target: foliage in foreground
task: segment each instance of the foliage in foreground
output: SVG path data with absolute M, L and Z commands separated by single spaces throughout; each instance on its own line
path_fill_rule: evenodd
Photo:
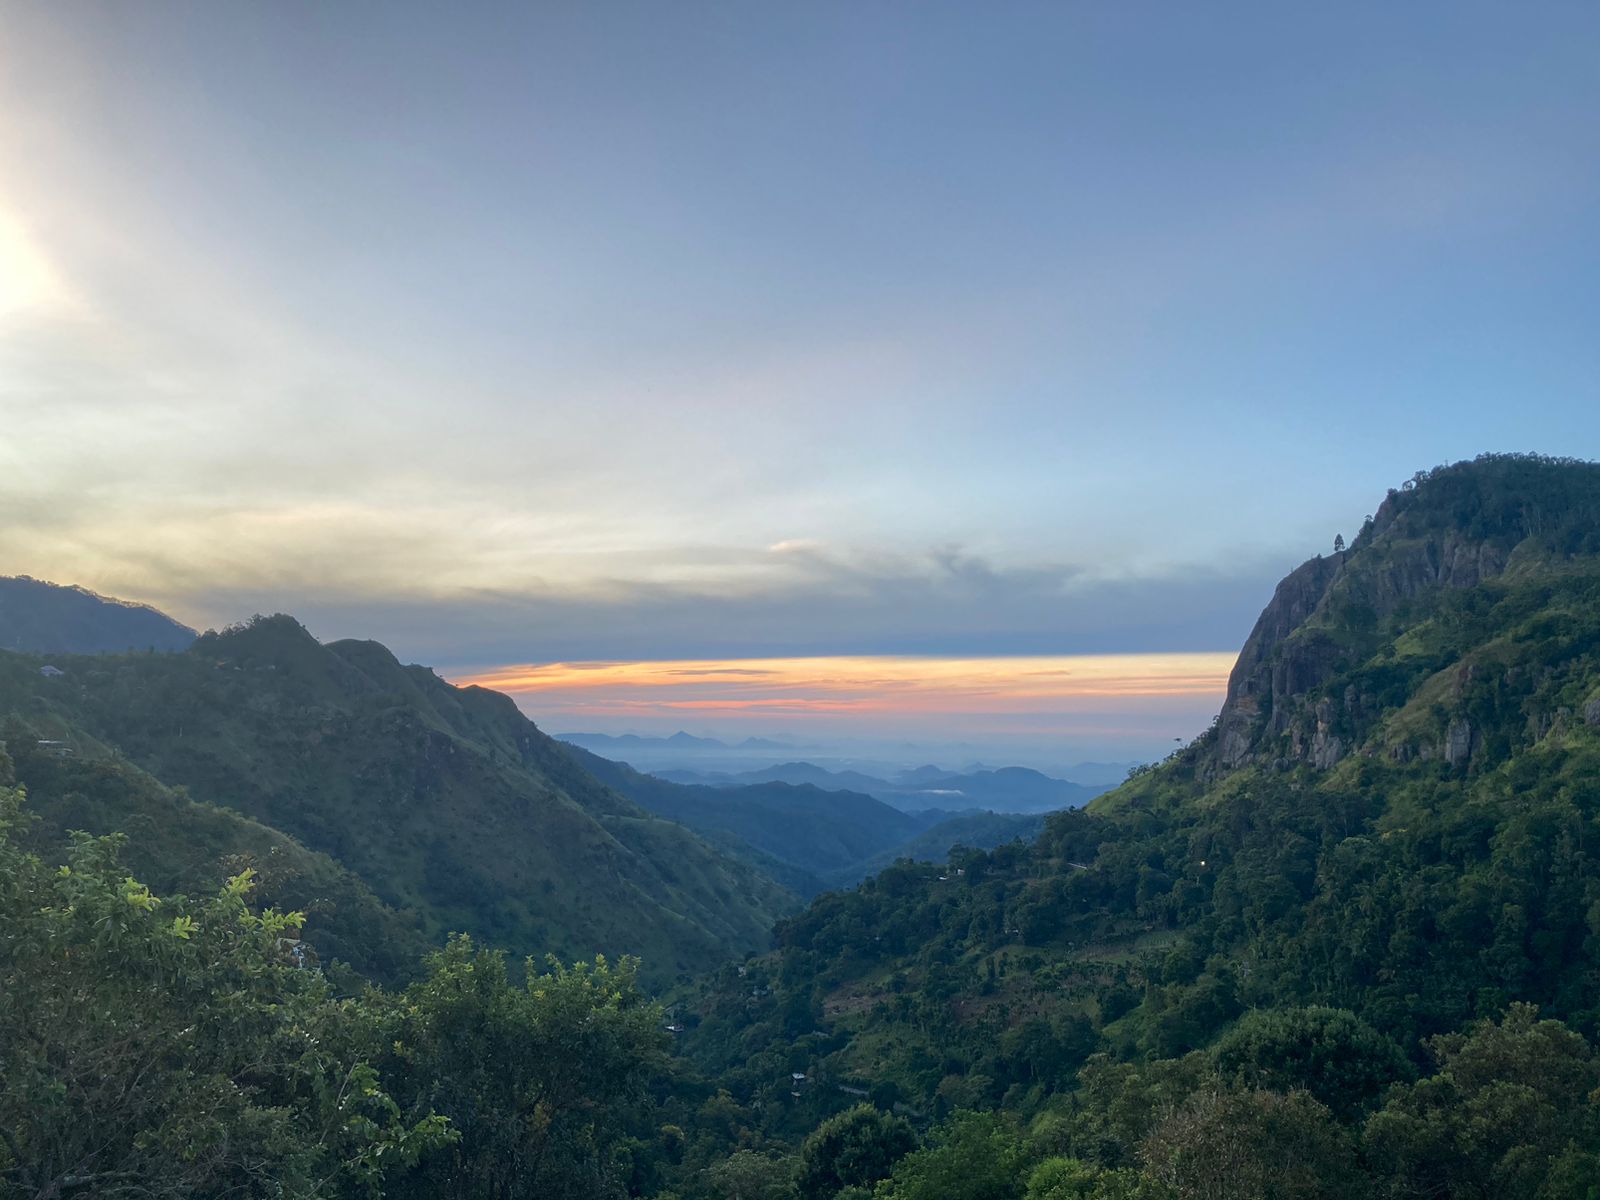
M 1263 1009 L 1234 1022 L 1206 1049 L 1140 1063 L 1094 1052 L 1026 1110 L 954 1113 L 933 1128 L 863 1103 L 792 1137 L 774 1129 L 776 1119 L 700 1082 L 665 1055 L 662 1011 L 638 991 L 632 962 L 550 968 L 513 981 L 502 956 L 460 937 L 429 958 L 421 978 L 405 990 L 337 997 L 319 972 L 293 965 L 298 914 L 251 911 L 248 873 L 203 899 L 158 898 L 120 866 L 121 838 L 75 837 L 65 867 L 22 851 L 15 835 L 27 820 L 20 788 L 0 792 L 0 1196 L 48 1200 L 71 1197 L 574 1197 L 642 1196 L 686 1200 L 1378 1200 L 1405 1197 L 1590 1200 L 1600 1194 L 1600 1060 L 1582 1034 L 1524 1004 L 1425 1042 L 1421 1071 L 1393 1040 L 1350 1012 L 1330 1007 Z M 1049 1037 L 1031 1049 L 1048 1062 Z
M 403 992 L 337 998 L 320 972 L 296 965 L 300 914 L 250 910 L 251 874 L 245 871 L 208 899 L 159 898 L 121 866 L 122 837 L 75 837 L 63 867 L 19 849 L 16 835 L 27 820 L 21 788 L 0 786 L 0 1196 L 48 1200 L 72 1197 L 482 1197 L 622 1195 L 629 1164 L 617 1158 L 622 1130 L 664 1065 L 660 1013 L 636 988 L 634 963 L 560 966 L 513 984 L 502 957 L 459 938 L 429 960 L 424 977 Z
M 42 1198 L 63 1196 L 374 1195 L 384 1175 L 450 1140 L 448 1124 L 432 1113 L 408 1122 L 358 1052 L 360 1015 L 350 1004 L 333 1001 L 317 975 L 290 966 L 286 947 L 298 928 L 297 914 L 249 911 L 250 876 L 242 873 L 209 900 L 162 900 L 120 869 L 120 838 L 75 838 L 67 865 L 53 869 L 16 849 L 11 835 L 23 817 L 20 790 L 0 788 L 0 1140 L 0 1177 L 6 1194 Z

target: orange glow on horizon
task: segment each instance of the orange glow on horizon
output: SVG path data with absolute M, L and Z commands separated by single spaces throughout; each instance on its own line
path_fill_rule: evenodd
M 517 664 L 453 676 L 454 684 L 480 686 L 526 698 L 540 706 L 599 716 L 665 715 L 673 712 L 760 716 L 848 715 L 1015 714 L 1128 706 L 1129 702 L 1221 698 L 1236 656 L 1232 652 L 998 657 L 840 656 L 747 659 Z

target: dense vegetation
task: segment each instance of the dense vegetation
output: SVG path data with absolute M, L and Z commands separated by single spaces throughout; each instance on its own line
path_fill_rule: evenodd
M 1588 1068 L 1500 1077 L 1471 1055 L 1496 1041 L 1585 1064 L 1600 1021 L 1600 570 L 1600 467 L 1499 458 L 1434 472 L 1392 498 L 1300 616 L 1261 650 L 1263 694 L 1249 697 L 1250 751 L 1234 769 L 1219 760 L 1217 730 L 1084 810 L 1053 815 L 1035 845 L 954 855 L 946 869 L 904 863 L 781 924 L 777 955 L 725 971 L 694 1004 L 688 1044 L 699 1065 L 791 1138 L 860 1094 L 929 1122 L 966 1110 L 997 1110 L 1095 1172 L 1129 1172 L 1187 1195 L 1582 1195 L 1540 1181 L 1579 1179 L 1596 1142 Z M 1227 1143 L 1215 1130 L 1238 1123 L 1242 1150 L 1265 1153 L 1303 1124 L 1308 1181 L 1242 1183 L 1211 1192 L 1180 1170 Z M 1185 1112 L 1204 1130 L 1185 1152 L 1161 1121 Z M 1467 1112 L 1478 1102 L 1503 1108 L 1492 1139 Z M 1348 1059 L 1365 1083 L 1334 1085 L 1329 1064 Z M 1225 1171 L 1241 1182 L 1268 1168 L 1239 1160 Z M 810 1081 L 797 1097 L 786 1084 L 796 1071 Z
M 773 881 L 709 846 L 680 825 L 653 817 L 583 772 L 565 749 L 538 731 L 504 695 L 452 687 L 424 668 L 401 666 L 385 648 L 369 642 L 319 643 L 288 617 L 273 617 L 202 637 L 186 653 L 53 657 L 59 677 L 40 674 L 42 659 L 0 653 L 0 712 L 12 713 L 38 741 L 56 742 L 80 758 L 122 757 L 162 783 L 243 814 L 335 860 L 436 943 L 450 930 L 466 930 L 520 955 L 553 952 L 570 959 L 598 952 L 638 953 L 656 982 L 767 945 L 772 921 L 795 901 Z M 346 945 L 344 957 L 381 958 L 383 947 Z M 53 788 L 37 797 L 48 816 L 61 798 Z M 104 833 L 124 826 L 90 821 L 84 827 Z
M 776 951 L 750 956 L 650 1004 L 627 963 L 522 971 L 479 943 L 454 939 L 406 987 L 350 989 L 337 974 L 293 966 L 300 918 L 252 908 L 248 876 L 224 877 L 207 900 L 159 899 L 118 864 L 119 842 L 77 836 L 61 871 L 58 833 L 27 832 L 13 789 L 0 810 L 0 1194 L 388 1196 L 635 1196 L 685 1200 L 1395 1200 L 1595 1200 L 1600 1197 L 1600 474 L 1590 464 L 1502 457 L 1430 472 L 1390 498 L 1348 549 L 1291 575 L 1251 636 L 1216 729 L 1084 810 L 1052 815 L 1035 843 L 955 851 L 946 866 L 902 862 L 779 923 Z M 108 774 L 100 803 L 141 777 Z M 18 763 L 46 781 L 37 746 Z

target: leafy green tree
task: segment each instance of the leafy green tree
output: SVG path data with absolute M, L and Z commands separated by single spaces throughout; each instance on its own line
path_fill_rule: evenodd
M 1282 1092 L 1304 1089 L 1342 1119 L 1371 1106 L 1389 1084 L 1414 1077 L 1414 1072 L 1398 1044 L 1349 1011 L 1322 1006 L 1256 1010 L 1244 1016 L 1214 1044 L 1211 1052 L 1220 1076 L 1249 1087 Z
M 1140 1066 L 1114 1061 L 1104 1053 L 1092 1056 L 1082 1072 L 1069 1137 L 1063 1140 L 1081 1156 L 1112 1167 L 1132 1167 L 1140 1161 L 1141 1148 L 1156 1125 L 1197 1091 L 1218 1086 L 1206 1054 L 1195 1053 L 1176 1060 L 1160 1060 Z
M 536 974 L 530 962 L 524 985 L 510 980 L 504 956 L 460 935 L 429 959 L 427 975 L 388 1004 L 377 1030 L 385 1052 L 378 1061 L 383 1078 L 408 1113 L 434 1110 L 449 1117 L 461 1137 L 452 1145 L 429 1154 L 386 1189 L 394 1197 L 516 1198 L 561 1195 L 600 1197 L 620 1193 L 625 1167 L 617 1158 L 622 1137 L 647 1107 L 649 1085 L 667 1069 L 662 1011 L 639 991 L 632 959 L 612 967 L 602 959 L 568 968 L 552 959 L 545 974 Z
M 0 1196 L 55 1200 L 67 1198 L 322 1197 L 375 1193 L 386 1173 L 449 1141 L 447 1123 L 425 1110 L 407 1119 L 356 1051 L 361 1023 L 357 1005 L 333 1001 L 318 974 L 294 967 L 285 948 L 299 928 L 299 914 L 249 911 L 250 875 L 237 876 L 209 900 L 162 899 L 127 874 L 119 862 L 122 838 L 75 836 L 66 865 L 53 869 L 15 844 L 24 816 L 20 789 L 0 788 Z
M 1532 1005 L 1512 1005 L 1501 1022 L 1480 1022 L 1468 1032 L 1434 1037 L 1428 1045 L 1439 1066 L 1436 1073 L 1397 1091 L 1367 1122 L 1363 1136 L 1369 1157 L 1390 1179 L 1388 1195 L 1439 1195 L 1464 1200 L 1544 1200 L 1591 1195 L 1587 1188 L 1600 1186 L 1600 1061 L 1586 1040 L 1559 1021 L 1539 1019 Z
M 1142 1183 L 1139 1172 L 1129 1169 L 1110 1170 L 1072 1158 L 1057 1156 L 1041 1161 L 1029 1174 L 1023 1200 L 1135 1200 L 1140 1194 Z
M 959 1112 L 936 1131 L 930 1145 L 903 1158 L 889 1179 L 879 1185 L 875 1194 L 881 1200 L 1021 1200 L 1027 1157 L 1021 1140 L 997 1113 Z
M 831 1200 L 846 1187 L 870 1187 L 889 1176 L 896 1163 L 918 1146 L 917 1134 L 905 1118 L 881 1111 L 868 1104 L 860 1104 L 825 1121 L 807 1137 L 802 1147 L 798 1190 L 801 1200 Z
M 750 1150 L 740 1150 L 706 1170 L 707 1181 L 714 1195 L 720 1200 L 791 1200 L 795 1195 L 796 1162 L 792 1157 L 775 1158 Z

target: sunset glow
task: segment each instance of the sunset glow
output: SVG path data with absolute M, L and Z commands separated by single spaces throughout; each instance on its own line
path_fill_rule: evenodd
M 589 729 L 775 725 L 800 734 L 833 718 L 871 717 L 875 725 L 895 724 L 907 728 L 980 722 L 989 731 L 1035 734 L 1085 721 L 1098 722 L 1136 708 L 1143 714 L 1167 713 L 1184 728 L 1220 702 L 1235 656 L 1229 652 L 1122 655 L 989 657 L 835 656 L 715 660 L 517 664 L 454 677 L 452 682 L 486 687 L 513 695 L 535 719 Z

